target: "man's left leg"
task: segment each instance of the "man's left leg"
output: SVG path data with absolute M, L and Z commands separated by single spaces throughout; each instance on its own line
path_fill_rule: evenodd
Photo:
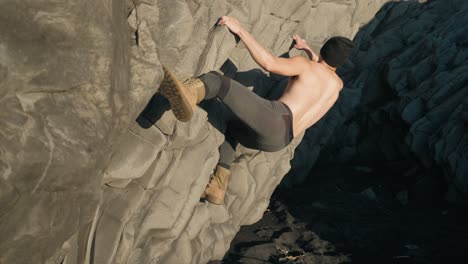
M 238 143 L 235 138 L 230 135 L 229 130 L 229 124 L 228 128 L 225 134 L 225 140 L 219 148 L 219 155 L 220 157 L 217 165 L 210 179 L 210 180 L 201 196 L 201 198 L 206 200 L 214 204 L 223 204 L 228 182 L 231 175 L 231 165 L 235 158 L 235 150 Z

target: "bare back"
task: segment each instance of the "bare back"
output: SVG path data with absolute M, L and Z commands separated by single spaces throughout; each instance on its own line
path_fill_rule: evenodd
M 343 86 L 342 80 L 337 76 L 335 72 L 331 70 L 321 63 L 310 61 L 310 65 L 302 75 L 290 77 L 287 88 L 279 100 L 287 105 L 291 110 L 293 114 L 293 126 L 294 138 L 298 135 L 321 119 L 336 101 Z

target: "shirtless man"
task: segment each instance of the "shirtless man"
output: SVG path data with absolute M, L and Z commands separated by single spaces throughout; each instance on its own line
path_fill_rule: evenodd
M 271 101 L 261 98 L 239 83 L 216 72 L 210 72 L 199 77 L 187 79 L 183 84 L 169 71 L 164 67 L 165 76 L 160 88 L 159 92 L 168 99 L 175 116 L 182 121 L 189 121 L 198 103 L 203 100 L 216 97 L 224 103 L 233 113 L 233 117 L 228 124 L 228 129 L 225 134 L 226 140 L 220 147 L 220 159 L 215 171 L 202 196 L 211 203 L 218 204 L 223 204 L 228 180 L 230 175 L 230 166 L 234 159 L 235 149 L 238 142 L 247 147 L 264 151 L 278 151 L 287 146 L 294 137 L 298 136 L 324 116 L 337 100 L 339 93 L 343 87 L 343 82 L 336 73 L 336 68 L 343 64 L 354 46 L 351 40 L 343 37 L 333 37 L 326 42 L 321 49 L 319 56 L 313 52 L 303 39 L 296 35 L 292 36 L 296 43 L 295 48 L 304 50 L 308 53 L 309 59 L 299 56 L 288 58 L 275 57 L 268 50 L 258 43 L 248 31 L 233 17 L 222 16 L 217 24 L 227 26 L 231 32 L 239 37 L 244 43 L 256 63 L 265 70 L 277 74 L 290 77 L 287 88 L 282 96 L 276 101 Z

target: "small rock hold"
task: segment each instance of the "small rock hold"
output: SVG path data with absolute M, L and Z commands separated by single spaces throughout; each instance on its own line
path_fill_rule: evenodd
M 404 245 L 404 247 L 410 250 L 415 250 L 420 248 L 416 245 L 410 244 L 406 245 Z
M 368 188 L 361 192 L 361 194 L 365 196 L 366 197 L 371 200 L 375 200 L 377 199 L 377 195 L 376 194 L 372 188 L 371 186 L 370 188 Z
M 403 205 L 407 205 L 408 203 L 408 194 L 407 190 L 404 190 L 397 193 L 396 197 L 400 202 Z

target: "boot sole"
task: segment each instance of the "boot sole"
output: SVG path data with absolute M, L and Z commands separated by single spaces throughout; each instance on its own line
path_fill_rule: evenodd
M 207 196 L 206 199 L 209 202 L 213 204 L 220 205 L 224 203 L 224 199 L 215 198 Z
M 164 78 L 159 89 L 159 93 L 166 98 L 167 98 L 171 106 L 171 109 L 178 120 L 185 122 L 189 121 L 193 115 L 193 110 L 187 98 L 186 88 L 168 69 L 163 66 Z
M 204 199 L 213 204 L 219 205 L 224 204 L 224 196 L 222 197 L 215 197 L 217 196 L 210 195 L 205 192 L 204 191 L 205 197 Z
M 200 197 L 201 200 L 205 200 L 213 204 L 219 205 L 224 204 L 224 198 L 219 198 L 213 197 L 209 195 L 204 191 Z

